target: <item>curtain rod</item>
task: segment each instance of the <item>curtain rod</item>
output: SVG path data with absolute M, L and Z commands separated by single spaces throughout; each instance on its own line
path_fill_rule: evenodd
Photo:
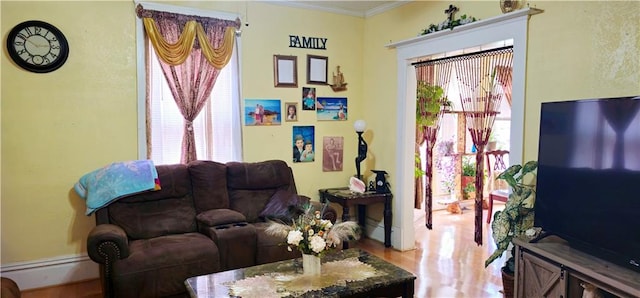
M 502 47 L 491 49 L 476 52 L 463 54 L 447 57 L 446 57 L 430 60 L 415 62 L 410 65 L 414 66 L 418 66 L 420 65 L 433 63 L 449 59 L 456 59 L 478 55 L 480 55 L 492 52 L 496 52 L 505 50 L 509 49 L 513 50 L 513 46 L 506 46 Z

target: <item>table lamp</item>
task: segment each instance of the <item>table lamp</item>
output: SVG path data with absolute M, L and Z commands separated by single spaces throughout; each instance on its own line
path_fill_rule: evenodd
M 363 120 L 356 120 L 354 124 L 354 128 L 358 136 L 358 154 L 355 159 L 355 163 L 357 172 L 355 177 L 362 180 L 361 174 L 361 170 L 360 165 L 363 160 L 366 159 L 367 148 L 367 144 L 363 138 L 362 135 L 366 128 L 366 122 Z

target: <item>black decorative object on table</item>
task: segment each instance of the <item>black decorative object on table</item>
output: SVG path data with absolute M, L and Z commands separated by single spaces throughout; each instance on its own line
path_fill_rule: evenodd
M 354 124 L 354 128 L 358 136 L 358 154 L 355 159 L 356 171 L 356 178 L 357 178 L 362 180 L 361 173 L 361 167 L 360 167 L 362 160 L 366 159 L 366 155 L 368 148 L 367 144 L 363 138 L 362 135 L 366 128 L 366 122 L 363 120 L 356 120 Z
M 387 172 L 383 170 L 371 170 L 376 174 L 375 183 L 375 191 L 378 193 L 388 193 L 390 192 L 390 188 L 388 182 L 386 182 L 386 178 Z

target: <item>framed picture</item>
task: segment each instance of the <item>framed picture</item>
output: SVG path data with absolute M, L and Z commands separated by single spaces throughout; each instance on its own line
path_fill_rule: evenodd
M 346 121 L 348 118 L 347 97 L 318 97 L 316 104 L 316 112 L 318 121 Z
M 339 171 L 343 170 L 343 136 L 324 136 L 323 139 L 323 157 L 322 164 L 324 172 Z
M 262 126 L 281 125 L 281 101 L 278 99 L 245 99 L 245 106 L 244 111 L 245 117 L 245 126 Z
M 293 122 L 298 121 L 298 117 L 297 113 L 298 109 L 298 103 L 294 102 L 286 102 L 285 105 L 285 112 L 286 118 L 285 116 L 285 121 L 289 122 Z
M 316 88 L 312 87 L 303 87 L 302 92 L 302 104 L 303 110 L 316 110 Z
M 297 87 L 297 56 L 274 55 L 274 87 Z
M 325 85 L 327 84 L 328 62 L 328 57 L 322 56 L 311 55 L 307 55 L 307 84 L 316 84 Z
M 312 162 L 315 160 L 314 143 L 315 130 L 314 126 L 293 126 L 292 140 L 293 150 L 293 163 L 304 162 Z

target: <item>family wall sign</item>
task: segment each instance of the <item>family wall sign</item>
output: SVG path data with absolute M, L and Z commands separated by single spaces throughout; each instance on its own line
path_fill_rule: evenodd
M 326 50 L 326 44 L 328 39 L 326 38 L 313 37 L 309 37 L 293 35 L 289 35 L 289 47 L 296 48 L 306 48 L 311 49 Z

